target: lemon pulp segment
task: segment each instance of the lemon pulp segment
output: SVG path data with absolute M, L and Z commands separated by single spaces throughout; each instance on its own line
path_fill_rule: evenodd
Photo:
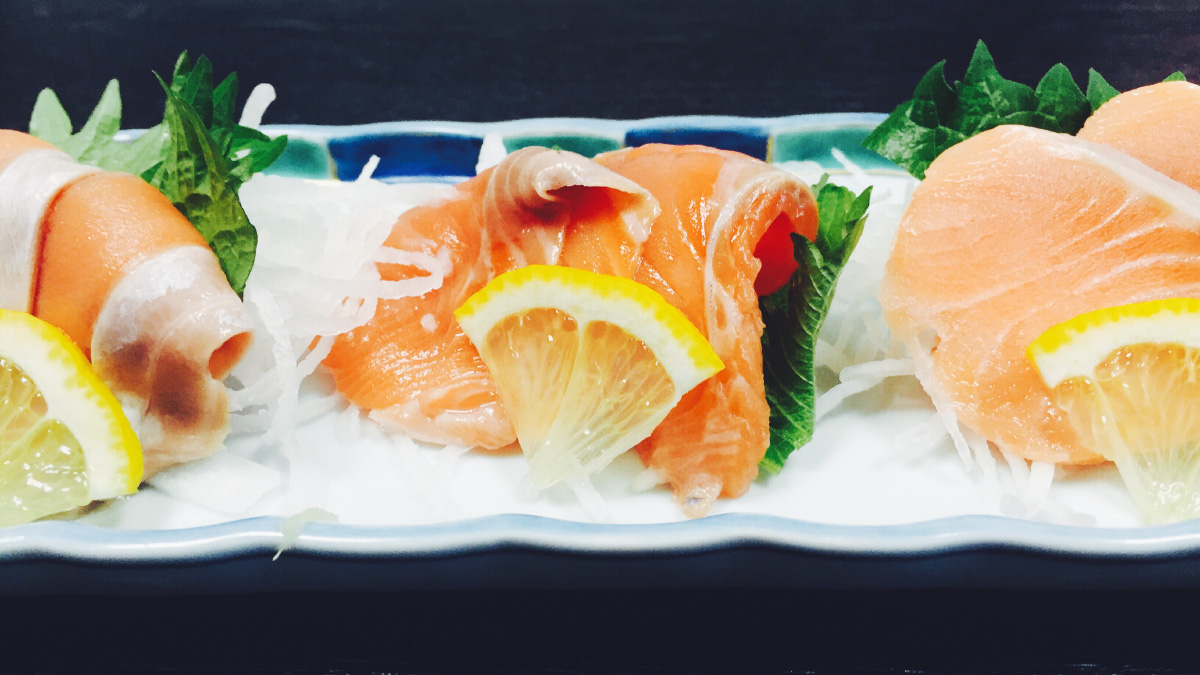
M 0 525 L 16 524 L 79 508 L 95 501 L 134 492 L 142 477 L 141 448 L 116 399 L 93 372 L 85 357 L 61 331 L 27 314 L 0 310 Z
M 0 357 L 0 484 L 6 487 L 0 498 L 0 526 L 18 523 L 73 509 L 88 502 L 88 483 L 84 456 L 77 440 L 60 422 L 46 416 L 47 408 L 44 398 L 22 370 L 5 359 Z
M 563 480 L 576 481 L 600 469 L 648 436 L 686 392 L 722 368 L 721 362 L 697 328 L 659 294 L 630 280 L 560 266 L 529 266 L 499 276 L 471 298 L 455 314 L 496 381 L 498 398 L 512 421 L 535 483 L 542 488 Z
M 1200 299 L 1175 298 L 1102 309 L 1080 316 L 1051 328 L 1029 347 L 1027 354 L 1051 390 L 1051 400 L 1064 412 L 1083 443 L 1114 463 L 1147 522 L 1162 523 L 1200 517 Z

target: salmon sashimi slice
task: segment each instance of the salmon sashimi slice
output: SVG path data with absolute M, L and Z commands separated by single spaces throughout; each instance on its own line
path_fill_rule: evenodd
M 941 412 L 952 412 L 960 422 L 1004 450 L 1029 460 L 1063 463 L 1094 463 L 1102 459 L 1082 444 L 1024 355 L 1028 345 L 1050 326 L 1099 308 L 1168 297 L 1200 297 L 1200 194 L 1107 146 L 1029 127 L 1003 126 L 982 133 L 947 150 L 930 167 L 901 220 L 882 282 L 881 299 L 888 323 L 916 360 L 919 377 Z M 955 431 L 960 453 L 970 455 L 964 439 Z
M 628 277 L 636 273 L 641 246 L 659 209 L 647 190 L 575 153 L 528 147 L 508 156 L 499 164 L 459 186 L 455 195 L 442 203 L 414 208 L 400 217 L 384 247 L 444 259 L 447 265 L 441 286 L 418 297 L 380 301 L 371 322 L 339 337 L 325 360 L 339 390 L 355 404 L 371 411 L 371 418 L 422 441 L 491 449 L 511 446 L 517 438 L 510 421 L 498 402 L 495 384 L 478 353 L 452 316 L 453 310 L 497 275 L 529 264 L 559 264 Z M 423 273 L 411 266 L 388 264 L 379 266 L 383 279 L 396 280 Z
M 95 172 L 69 183 L 51 202 L 39 227 L 32 314 L 62 329 L 90 358 L 97 373 L 119 399 L 142 443 L 147 477 L 171 465 L 204 456 L 220 448 L 229 429 L 227 393 L 221 380 L 249 345 L 249 319 L 238 297 L 230 288 L 216 258 L 197 231 L 166 197 L 139 177 L 113 172 Z M 46 171 L 47 180 L 59 180 L 57 167 Z M 9 165 L 11 171 L 24 156 Z
M 795 232 L 811 240 L 817 235 L 817 213 L 814 195 L 808 185 L 792 174 L 745 155 L 698 146 L 674 146 L 653 144 L 602 155 L 596 161 L 648 189 L 663 208 L 645 243 L 636 280 L 659 292 L 702 331 L 726 367 L 688 393 L 638 449 L 644 463 L 664 477 L 690 516 L 704 515 L 718 496 L 737 497 L 748 489 L 769 444 L 769 410 L 765 395 L 761 345 L 763 326 L 755 285 L 762 264 L 754 254 L 761 239 L 791 243 L 788 232 Z
M 1200 86 L 1184 81 L 1169 81 L 1143 87 L 1120 94 L 1106 102 L 1087 120 L 1077 136 L 1090 141 L 1109 145 L 1139 160 L 1154 169 L 1196 190 L 1200 190 Z
M 0 174 L 4 171 L 10 163 L 22 155 L 34 150 L 43 150 L 60 152 L 57 147 L 50 143 L 29 134 L 13 130 L 0 129 Z
M 32 310 L 37 257 L 36 252 L 40 243 L 41 225 L 48 207 L 61 190 L 74 181 L 99 169 L 78 164 L 54 146 L 31 135 L 11 130 L 0 130 L 0 308 L 28 313 Z

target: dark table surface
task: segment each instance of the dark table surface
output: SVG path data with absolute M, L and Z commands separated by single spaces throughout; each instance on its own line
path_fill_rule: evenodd
M 194 0 L 174 2 L 0 0 L 0 127 L 24 128 L 38 90 L 52 86 L 80 123 L 110 77 L 122 81 L 126 127 L 143 127 L 160 120 L 162 98 L 150 71 L 168 72 L 181 49 L 210 56 L 219 72 L 238 70 L 245 93 L 254 82 L 272 82 L 280 93 L 266 123 L 346 124 L 401 119 L 489 120 L 559 116 L 622 118 L 694 114 L 767 116 L 834 111 L 888 111 L 905 98 L 926 68 L 945 57 L 951 77 L 961 74 L 977 38 L 987 41 L 1003 74 L 1032 84 L 1055 62 L 1064 62 L 1081 81 L 1090 66 L 1124 90 L 1178 70 L 1200 80 L 1200 2 L 1038 2 L 824 1 L 442 0 L 382 1 Z M 525 591 L 205 596 L 11 598 L 0 600 L 0 673 L 139 672 L 167 673 L 987 673 L 1200 673 L 1200 641 L 1195 637 L 1200 594 L 1193 591 L 1003 591 L 980 589 L 881 592 L 769 591 L 740 588 L 735 574 L 726 588 L 661 591 Z

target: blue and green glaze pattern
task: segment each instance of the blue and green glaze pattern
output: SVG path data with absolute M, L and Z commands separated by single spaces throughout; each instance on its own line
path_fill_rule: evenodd
M 286 153 L 267 173 L 304 178 L 354 180 L 373 154 L 381 158 L 373 177 L 392 182 L 431 180 L 453 182 L 472 176 L 486 141 L 508 152 L 535 145 L 569 150 L 590 157 L 604 152 L 651 143 L 700 144 L 739 152 L 774 163 L 814 162 L 834 173 L 845 170 L 831 150 L 838 148 L 850 161 L 866 169 L 901 172 L 893 163 L 861 146 L 862 140 L 885 116 L 880 114 L 843 114 L 803 115 L 782 118 L 684 117 L 623 121 L 572 118 L 486 123 L 412 122 L 385 123 L 352 127 L 268 127 L 268 133 L 287 133 L 291 139 Z

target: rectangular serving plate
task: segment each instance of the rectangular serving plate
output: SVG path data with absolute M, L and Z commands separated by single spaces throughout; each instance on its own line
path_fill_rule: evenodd
M 1050 524 L 993 516 L 961 516 L 900 525 L 835 525 L 762 514 L 728 513 L 686 522 L 638 525 L 583 523 L 512 513 L 440 524 L 376 527 L 310 522 L 284 552 L 283 518 L 260 517 L 186 529 L 128 531 L 64 521 L 39 522 L 0 530 L 0 594 L 171 594 L 225 592 L 534 588 L 555 589 L 761 587 L 803 589 L 935 588 L 939 587 L 1089 589 L 1200 587 L 1200 521 L 1153 528 L 1091 528 Z M 382 158 L 373 175 L 385 181 L 457 182 L 473 174 L 482 154 L 502 154 L 531 144 L 558 147 L 588 155 L 650 142 L 697 143 L 738 151 L 775 163 L 808 161 L 837 172 L 843 166 L 830 152 L 835 146 L 857 165 L 874 172 L 900 173 L 889 161 L 860 147 L 861 141 L 884 116 L 875 114 L 824 114 L 779 118 L 683 117 L 642 120 L 541 119 L 491 123 L 403 122 L 346 127 L 288 126 L 267 129 L 290 136 L 288 150 L 270 173 L 315 179 L 354 179 L 373 154 Z

